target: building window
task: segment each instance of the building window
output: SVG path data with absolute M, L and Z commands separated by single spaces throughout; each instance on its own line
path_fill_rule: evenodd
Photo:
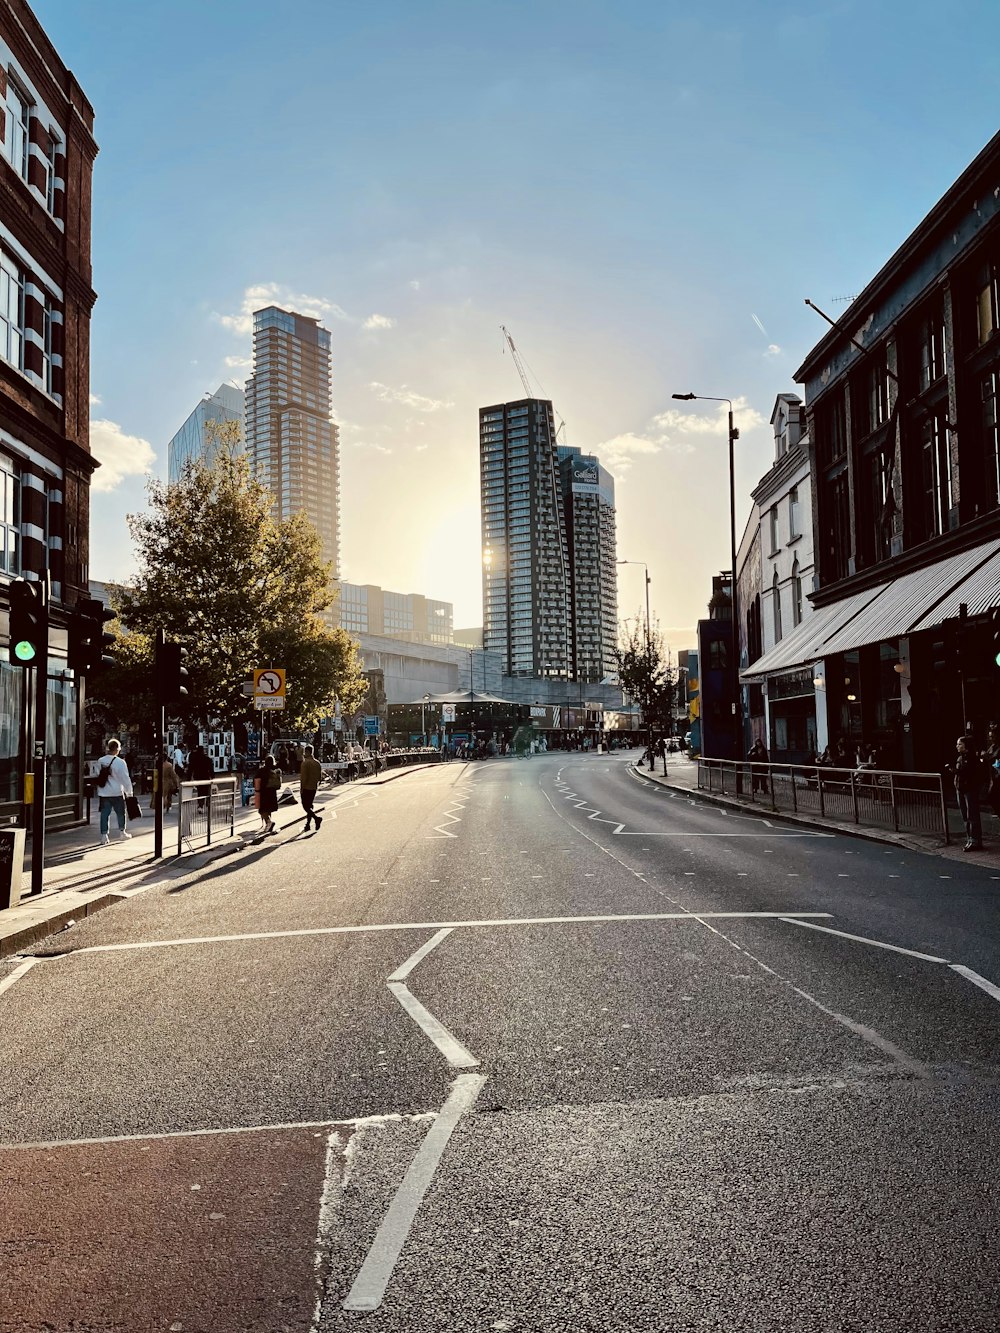
M 776 570 L 773 576 L 772 587 L 773 626 L 775 643 L 780 642 L 783 636 L 779 578 Z
M 823 554 L 825 567 L 821 572 L 825 580 L 833 581 L 846 577 L 850 568 L 849 563 L 852 552 L 850 516 L 850 501 L 847 470 L 845 466 L 831 479 L 826 488 L 825 504 L 826 514 L 826 542 Z
M 711 641 L 709 645 L 709 670 L 722 671 L 727 669 L 727 663 L 728 655 L 725 640 L 717 639 Z
M 948 454 L 948 431 L 940 414 L 935 413 L 922 423 L 920 434 L 920 456 L 921 526 L 920 539 L 925 540 L 948 531 L 949 514 L 952 504 L 950 460 Z
M 946 371 L 943 312 L 939 307 L 922 320 L 919 331 L 919 388 L 921 392 L 929 388 L 945 375 Z
M 779 550 L 779 535 L 778 512 L 777 506 L 775 505 L 769 509 L 769 534 L 770 546 L 769 550 L 772 555 Z
M 1000 368 L 992 367 L 982 376 L 980 381 L 987 489 L 991 506 L 1000 505 Z
M 0 457 L 0 569 L 11 575 L 17 575 L 20 571 L 19 533 L 20 529 L 20 482 L 12 460 Z
M 797 486 L 790 490 L 788 499 L 789 507 L 789 530 L 790 540 L 801 536 L 801 527 L 799 494 Z
M 847 448 L 846 416 L 842 392 L 835 392 L 829 401 L 822 404 L 817 411 L 815 419 L 817 456 L 820 466 L 825 467 L 836 463 L 846 456 Z
M 28 155 L 28 131 L 30 106 L 28 101 L 8 74 L 5 126 L 4 152 L 13 168 L 23 179 L 27 179 Z
M 24 292 L 24 276 L 18 265 L 5 254 L 0 254 L 0 357 L 19 369 L 23 368 Z
M 801 623 L 803 612 L 803 591 L 798 558 L 796 557 L 793 564 L 792 579 L 792 603 L 793 625 L 797 626 Z
M 860 440 L 885 424 L 889 416 L 889 381 L 884 352 L 872 354 L 870 361 L 852 381 L 852 391 L 853 415 L 856 433 Z
M 978 340 L 980 346 L 989 340 L 997 330 L 1000 319 L 1000 269 L 995 261 L 989 261 L 980 272 L 977 294 Z

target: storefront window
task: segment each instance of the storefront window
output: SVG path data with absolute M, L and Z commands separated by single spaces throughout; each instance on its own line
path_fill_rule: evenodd
M 19 750 L 24 671 L 6 662 L 0 662 L 0 801 L 11 802 L 20 800 L 19 779 Z
M 50 796 L 71 794 L 78 789 L 76 758 L 77 721 L 76 714 L 76 691 L 72 681 L 60 675 L 50 674 L 48 683 L 46 752 L 47 756 L 47 791 Z M 61 659 L 49 662 L 49 673 L 63 672 L 65 664 Z

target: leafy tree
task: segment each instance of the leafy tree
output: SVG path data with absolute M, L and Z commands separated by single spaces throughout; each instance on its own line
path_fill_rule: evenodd
M 322 560 L 319 534 L 303 514 L 278 523 L 271 516 L 271 495 L 252 475 L 246 456 L 236 450 L 237 423 L 224 423 L 213 432 L 220 448 L 214 461 L 188 464 L 181 479 L 170 486 L 153 480 L 148 487 L 150 510 L 128 518 L 139 564 L 139 575 L 114 598 L 121 626 L 115 648 L 122 666 L 94 680 L 98 701 L 116 705 L 150 681 L 156 629 L 188 648 L 188 697 L 173 710 L 185 723 L 204 725 L 246 717 L 250 706 L 241 689 L 255 667 L 280 666 L 287 670 L 288 692 L 282 725 L 298 731 L 313 728 L 321 716 L 332 713 L 337 696 L 345 713 L 354 712 L 366 689 L 355 644 L 344 630 L 327 628 L 321 616 L 334 601 L 329 564 Z
M 638 617 L 633 621 L 623 621 L 619 643 L 615 651 L 618 676 L 623 691 L 638 701 L 650 731 L 671 732 L 673 724 L 673 715 L 677 686 L 677 672 L 670 664 L 660 631 L 654 627 L 647 640 L 645 628 Z

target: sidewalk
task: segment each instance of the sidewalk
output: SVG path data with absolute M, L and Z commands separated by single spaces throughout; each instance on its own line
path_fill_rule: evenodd
M 735 798 L 698 790 L 698 763 L 680 755 L 668 755 L 664 771 L 664 761 L 657 758 L 655 774 L 637 758 L 634 768 L 642 776 L 672 790 L 685 792 L 706 801 L 732 808 L 755 812 L 771 819 L 829 832 L 835 832 L 942 856 L 950 859 L 1000 870 L 1000 818 L 984 810 L 982 818 L 985 847 L 980 851 L 964 853 L 965 829 L 958 809 L 948 805 L 949 832 L 953 842 L 947 845 L 938 837 L 909 833 L 896 833 L 882 829 L 795 814 L 784 810 L 773 811 L 765 804 L 740 800 Z
M 132 839 L 118 840 L 116 819 L 112 816 L 110 845 L 100 845 L 98 803 L 94 801 L 89 824 L 46 834 L 43 891 L 38 897 L 29 897 L 31 873 L 30 843 L 26 851 L 20 904 L 0 912 L 0 959 L 9 957 L 82 918 L 144 890 L 189 863 L 196 870 L 209 858 L 238 851 L 259 827 L 259 816 L 253 805 L 236 807 L 233 839 L 227 832 L 209 848 L 201 845 L 177 857 L 178 805 L 164 815 L 163 858 L 153 860 L 154 818 L 146 797 L 142 799 L 143 818 L 129 824 Z M 391 770 L 330 789 L 322 789 L 316 805 L 321 806 L 364 786 L 379 786 L 436 764 L 416 764 Z M 301 805 L 280 807 L 276 817 L 279 830 L 304 821 Z M 297 776 L 283 785 L 298 791 Z

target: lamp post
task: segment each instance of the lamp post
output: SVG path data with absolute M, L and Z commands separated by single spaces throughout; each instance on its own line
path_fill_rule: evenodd
M 743 728 L 739 652 L 740 633 L 738 583 L 737 576 L 735 483 L 734 468 L 734 443 L 739 437 L 739 432 L 734 425 L 732 400 L 722 397 L 713 397 L 691 393 L 673 393 L 671 398 L 682 401 L 701 401 L 724 402 L 728 408 L 728 449 L 730 500 L 731 575 L 732 650 L 733 700 L 732 704 L 734 759 L 737 763 L 743 758 Z
M 646 562 L 619 560 L 616 565 L 638 565 L 644 569 L 645 581 L 645 629 L 647 672 L 651 674 L 651 634 L 650 611 L 650 578 Z M 652 720 L 650 715 L 650 702 L 647 697 L 646 704 L 647 737 L 650 757 L 650 769 L 654 768 L 652 732 Z
M 427 745 L 427 739 L 425 717 L 425 708 L 431 697 L 429 693 L 425 693 L 421 702 L 421 743 L 425 749 Z

